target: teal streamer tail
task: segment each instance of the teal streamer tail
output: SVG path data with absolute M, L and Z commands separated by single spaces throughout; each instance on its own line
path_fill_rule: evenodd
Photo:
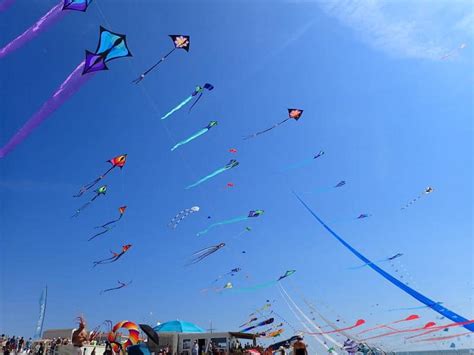
M 167 118 L 177 111 L 179 110 L 188 103 L 192 100 L 193 96 L 191 95 L 170 111 L 164 116 L 160 119 L 163 120 Z
M 197 236 L 199 236 L 203 234 L 205 234 L 212 229 L 218 226 L 235 223 L 246 220 L 250 217 L 247 216 L 242 216 L 219 222 L 212 224 L 207 228 L 204 230 L 197 233 Z
M 179 147 L 188 143 L 206 133 L 209 129 L 208 128 L 204 128 L 202 129 L 190 137 L 176 144 L 171 150 L 172 151 L 173 151 Z
M 275 280 L 274 281 L 270 281 L 265 283 L 259 284 L 249 287 L 243 287 L 233 288 L 230 290 L 237 291 L 246 292 L 257 291 L 257 290 L 273 286 L 277 284 L 279 282 Z
M 184 189 L 189 189 L 195 187 L 208 180 L 218 175 L 231 168 L 232 167 L 223 167 L 208 175 L 201 179 L 195 183 L 191 185 L 189 185 Z

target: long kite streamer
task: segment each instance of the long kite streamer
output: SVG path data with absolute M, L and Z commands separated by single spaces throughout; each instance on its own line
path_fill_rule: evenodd
M 24 32 L 4 47 L 0 49 L 0 59 L 6 56 L 20 48 L 46 30 L 62 18 L 67 12 L 62 10 L 85 11 L 91 0 L 77 1 L 65 0 L 61 0 L 57 5 L 52 8 L 34 24 Z M 12 4 L 14 0 L 7 0 L 0 4 L 0 11 L 4 10 Z M 76 6 L 76 3 L 81 3 L 80 6 Z
M 6 11 L 15 1 L 16 0 L 4 0 L 0 2 L 0 12 Z
M 93 192 L 95 192 L 95 195 L 87 202 L 77 209 L 75 213 L 72 217 L 76 217 L 86 208 L 94 201 L 100 196 L 105 196 L 107 191 L 107 185 L 103 185 Z
M 391 261 L 404 255 L 402 253 L 398 253 L 392 256 L 387 258 L 381 259 L 374 261 L 374 263 L 378 263 Z M 366 264 L 361 265 L 349 268 L 352 269 L 359 269 L 367 266 L 370 265 L 366 263 Z M 358 218 L 360 219 L 360 215 Z
M 175 229 L 179 224 L 184 219 L 191 214 L 198 212 L 201 208 L 198 206 L 193 206 L 193 207 L 182 210 L 172 218 L 168 225 L 170 228 Z
M 259 327 L 266 325 L 271 324 L 274 322 L 274 318 L 270 318 L 266 320 L 249 327 L 242 329 L 241 332 L 248 332 L 248 331 L 256 328 Z
M 281 280 L 286 278 L 292 275 L 297 271 L 295 270 L 288 270 L 276 280 L 274 280 L 259 284 L 249 287 L 241 287 L 235 288 L 234 286 L 233 290 L 240 291 L 254 291 L 265 288 L 273 286 L 279 283 Z
M 131 82 L 137 84 L 143 80 L 147 74 L 157 67 L 160 64 L 170 55 L 177 49 L 182 49 L 189 53 L 190 45 L 190 36 L 184 35 L 169 35 L 169 36 L 173 42 L 174 48 L 166 54 L 158 60 L 158 61 L 145 71 L 136 79 Z
M 420 318 L 419 315 L 414 315 L 416 314 L 412 315 L 411 315 L 403 319 L 399 320 L 393 322 L 380 325 L 370 328 L 358 333 L 357 335 L 359 335 L 375 330 L 383 328 L 387 328 L 392 330 L 394 329 L 389 326 L 392 325 L 409 321 L 416 320 Z
M 219 123 L 216 121 L 210 121 L 208 125 L 204 128 L 200 130 L 188 138 L 178 143 L 172 148 L 171 147 L 171 151 L 173 151 L 179 147 L 186 144 L 199 137 L 203 135 L 208 132 L 211 128 L 217 125 Z
M 127 207 L 128 206 L 123 206 L 119 207 L 119 217 L 104 224 L 100 226 L 94 227 L 97 229 L 102 229 L 102 231 L 97 233 L 88 239 L 88 241 L 90 241 L 101 235 L 102 235 L 106 233 L 115 227 L 117 222 L 119 222 L 123 216 Z
M 316 335 L 320 335 L 338 333 L 344 331 L 350 330 L 355 328 L 361 326 L 367 322 L 363 319 L 358 319 L 355 324 L 351 326 L 344 328 L 334 330 L 325 332 L 313 332 L 307 334 Z
M 100 27 L 100 38 L 96 53 L 86 52 L 86 59 L 76 67 L 76 68 L 67 78 L 49 100 L 45 102 L 42 106 L 26 123 L 8 142 L 5 146 L 0 149 L 0 158 L 4 157 L 31 134 L 35 128 L 36 128 L 54 112 L 68 99 L 79 90 L 82 85 L 93 76 L 91 75 L 81 75 L 87 72 L 92 72 L 102 70 L 107 70 L 106 62 L 113 59 L 129 56 L 132 56 L 127 47 L 125 35 L 114 33 Z
M 449 327 L 450 328 L 457 327 L 466 325 L 474 323 L 474 320 L 470 320 L 470 321 L 454 323 L 446 324 L 447 325 L 442 325 L 430 328 L 431 329 L 427 331 L 417 335 L 406 338 L 406 339 L 410 339 L 425 335 L 431 333 L 438 331 L 445 330 L 447 331 Z
M 413 328 L 398 330 L 381 334 L 376 335 L 362 340 L 363 341 L 389 336 L 405 333 L 421 331 L 428 329 L 430 329 L 436 325 L 436 323 L 434 322 L 428 322 L 422 327 Z
M 212 229 L 218 226 L 224 225 L 231 224 L 247 220 L 251 218 L 255 218 L 263 214 L 265 212 L 262 210 L 251 210 L 253 211 L 249 211 L 248 215 L 244 216 L 241 216 L 227 220 L 219 222 L 214 223 L 212 224 L 204 230 L 197 233 L 197 237 L 208 232 Z
M 349 244 L 324 223 L 298 195 L 293 192 L 298 200 L 323 227 L 346 248 L 363 262 L 367 264 L 371 268 L 394 285 L 414 298 L 432 309 L 443 316 L 455 322 L 466 322 L 468 319 L 457 314 L 425 296 L 408 286 L 385 271 L 369 260 Z M 467 324 L 463 327 L 474 333 L 474 324 Z
M 82 72 L 84 68 L 85 62 L 82 62 L 67 78 L 49 100 L 44 103 L 43 105 L 26 123 L 8 142 L 7 144 L 0 149 L 0 158 L 4 157 L 14 149 L 19 144 L 29 136 L 35 128 L 36 128 L 64 103 L 68 99 L 79 90 L 84 83 L 89 80 L 92 76 L 83 76 Z
M 204 86 L 196 86 L 196 87 L 192 94 L 189 96 L 160 119 L 164 120 L 183 107 L 196 97 L 195 101 L 192 105 L 189 110 L 190 111 L 200 99 L 202 96 L 205 89 L 209 91 L 213 90 L 214 86 L 208 83 L 205 83 Z
M 282 121 L 281 121 L 266 129 L 244 137 L 244 139 L 249 139 L 265 133 L 271 130 L 292 119 L 296 121 L 298 121 L 301 117 L 303 113 L 302 109 L 293 108 L 289 108 L 288 111 L 288 117 Z
M 192 184 L 187 186 L 186 189 L 189 189 L 195 187 L 208 180 L 222 173 L 235 167 L 239 165 L 239 162 L 233 159 L 223 167 L 204 177 L 198 181 Z

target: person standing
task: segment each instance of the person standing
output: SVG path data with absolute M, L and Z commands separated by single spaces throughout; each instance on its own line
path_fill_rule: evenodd
M 308 353 L 306 345 L 303 341 L 303 339 L 300 335 L 297 339 L 297 340 L 293 345 L 293 351 L 294 355 L 308 355 Z
M 192 350 L 192 355 L 199 355 L 199 346 L 197 340 L 195 340 L 194 343 Z

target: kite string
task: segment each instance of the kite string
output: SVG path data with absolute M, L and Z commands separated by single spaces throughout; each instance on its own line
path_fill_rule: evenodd
M 149 93 L 146 89 L 145 85 L 140 85 L 141 90 L 151 107 L 155 113 L 156 117 L 161 117 L 157 107 L 155 103 L 152 99 Z M 183 164 L 188 170 L 191 176 L 199 176 L 194 171 L 191 165 L 187 161 L 181 151 L 177 153 L 181 160 Z M 107 25 L 107 26 L 111 27 L 110 22 L 106 18 L 100 6 L 99 2 L 94 2 L 102 18 Z M 163 122 L 162 125 L 166 133 L 171 144 L 175 141 L 175 140 L 171 133 L 167 127 Z M 134 75 L 134 68 L 131 62 L 127 61 L 131 74 Z M 198 191 L 203 197 L 204 195 L 203 201 L 208 202 L 207 195 L 202 191 Z M 208 208 L 214 204 L 207 204 Z
M 294 310 L 288 301 L 284 296 L 280 288 L 279 291 L 281 296 L 284 300 L 290 310 L 295 317 L 310 334 L 311 332 L 311 330 L 306 324 L 298 315 Z M 321 344 L 321 346 L 325 348 L 327 350 L 329 350 L 329 348 L 319 337 L 315 335 L 311 335 L 317 342 Z
M 283 286 L 282 283 L 279 283 L 279 286 L 288 299 L 306 320 L 309 324 L 310 324 L 319 332 L 323 333 L 323 330 L 306 315 L 291 297 Z M 330 336 L 326 334 L 322 334 L 324 338 L 328 339 L 331 342 L 338 347 L 342 349 L 342 344 L 339 343 L 334 339 Z

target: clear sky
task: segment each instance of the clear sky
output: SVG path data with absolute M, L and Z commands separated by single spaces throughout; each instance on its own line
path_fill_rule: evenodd
M 126 35 L 133 57 L 109 62 L 109 71 L 100 72 L 1 162 L 0 332 L 29 336 L 34 333 L 41 290 L 47 283 L 49 292 L 45 329 L 72 327 L 75 316 L 83 313 L 92 327 L 106 319 L 150 322 L 182 319 L 223 330 L 236 329 L 254 309 L 273 299 L 275 309 L 298 329 L 302 329 L 274 287 L 248 293 L 232 292 L 202 294 L 217 276 L 235 267 L 242 267 L 242 273 L 222 280 L 244 287 L 275 279 L 289 269 L 298 270 L 284 285 L 306 313 L 303 297 L 313 301 L 327 318 L 351 324 L 362 317 L 371 325 L 407 317 L 407 311 L 391 312 L 387 309 L 421 305 L 369 269 L 349 270 L 360 262 L 323 230 L 290 193 L 316 191 L 302 196 L 323 219 L 357 248 L 375 260 L 403 253 L 394 265 L 380 264 L 421 292 L 470 319 L 474 315 L 473 296 L 473 67 L 473 10 L 468 1 L 407 2 L 357 1 L 155 1 L 95 0 L 86 13 L 70 12 L 44 33 L 0 62 L 0 145 L 4 144 L 58 87 L 83 58 L 85 49 L 96 49 L 99 25 Z M 0 16 L 0 44 L 5 45 L 55 5 L 55 0 L 19 0 Z M 108 169 L 107 159 L 128 152 L 128 165 L 107 175 L 108 195 L 97 200 L 76 219 L 69 218 L 88 197 L 73 198 L 79 187 Z M 168 34 L 191 34 L 191 50 L 176 52 L 137 87 L 130 81 L 172 48 Z M 186 108 L 163 122 L 159 118 L 206 81 L 215 86 L 188 115 Z M 254 209 L 264 209 L 266 214 L 256 219 L 215 229 L 203 236 L 196 236 L 207 224 L 243 215 Z M 265 128 L 285 118 L 289 107 L 304 108 L 303 116 L 252 140 L 241 140 L 243 136 Z M 115 218 L 120 205 L 129 207 L 116 229 L 88 243 L 94 227 Z M 198 264 L 184 267 L 193 251 L 225 241 L 227 247 Z M 241 165 L 189 191 L 184 187 L 225 164 L 234 157 Z M 128 242 L 134 246 L 118 263 L 92 268 L 92 264 Z M 171 153 L 170 147 L 205 126 L 214 119 L 219 125 L 197 140 Z M 180 210 L 196 205 L 202 209 L 172 230 L 166 224 Z M 412 349 L 420 345 L 403 344 L 403 338 L 381 338 L 381 343 L 393 348 Z M 436 190 L 403 212 L 400 208 L 429 186 Z M 134 281 L 128 288 L 100 296 L 98 291 L 115 286 L 116 280 Z M 327 154 L 298 169 L 282 170 L 311 157 L 322 149 Z M 421 325 L 439 316 L 430 310 L 419 310 Z M 447 348 L 452 341 L 425 346 Z M 343 188 L 330 189 L 341 180 L 348 182 Z M 355 220 L 360 213 L 371 213 L 371 218 Z M 253 231 L 236 237 L 248 225 Z M 469 337 L 454 342 L 465 347 Z M 285 335 L 293 333 L 287 325 Z

